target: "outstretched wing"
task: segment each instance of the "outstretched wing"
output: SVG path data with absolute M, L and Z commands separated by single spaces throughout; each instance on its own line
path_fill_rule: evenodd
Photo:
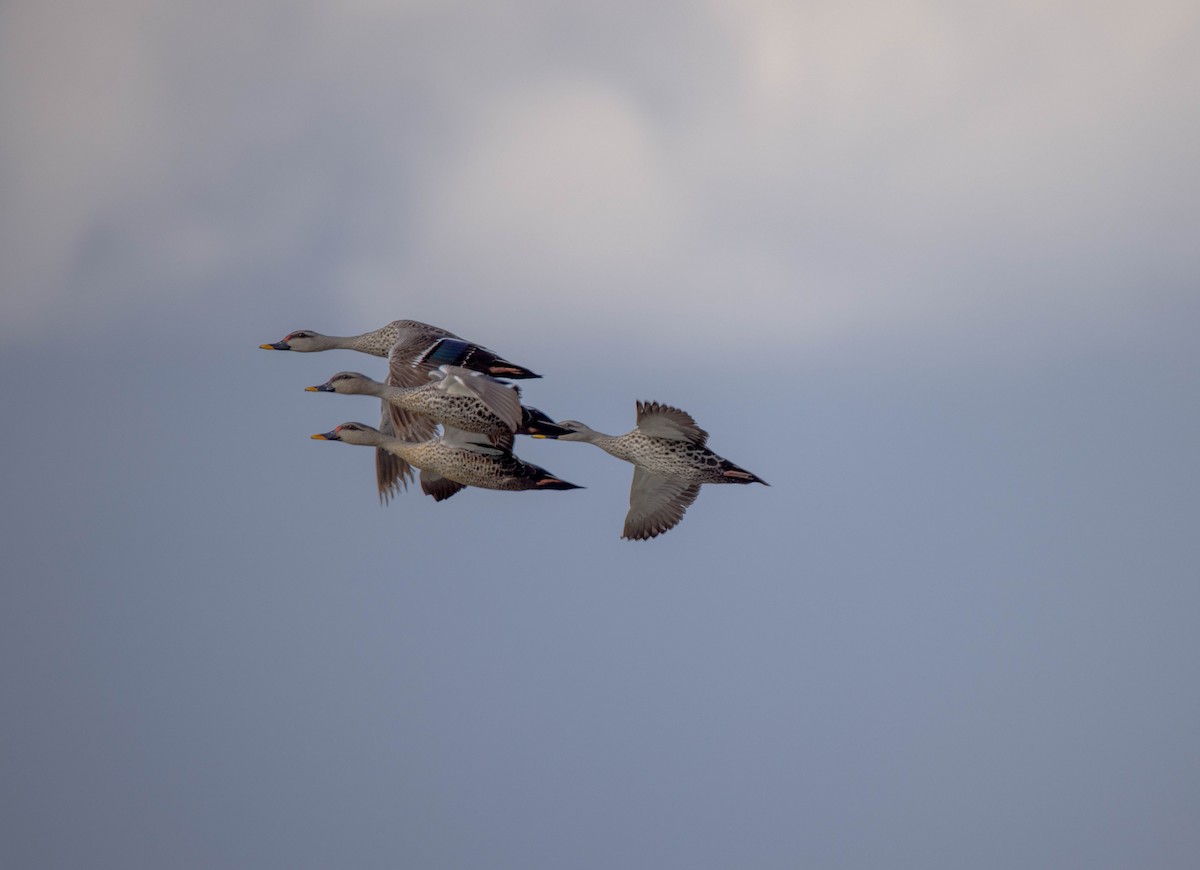
M 381 503 L 385 504 L 394 496 L 407 489 L 407 485 L 413 475 L 412 467 L 402 458 L 382 448 L 376 448 L 376 463 L 377 485 Z M 383 400 L 381 410 L 380 433 L 395 437 L 391 416 L 391 404 Z
M 674 440 L 685 440 L 704 447 L 709 434 L 697 425 L 691 415 L 679 409 L 654 402 L 637 401 L 636 405 L 637 409 L 637 427 L 646 435 Z
M 627 515 L 622 537 L 633 540 L 642 540 L 652 538 L 671 529 L 681 521 L 687 508 L 693 503 L 699 494 L 700 484 L 682 478 L 658 474 L 637 466 L 634 471 L 630 494 L 630 509 Z

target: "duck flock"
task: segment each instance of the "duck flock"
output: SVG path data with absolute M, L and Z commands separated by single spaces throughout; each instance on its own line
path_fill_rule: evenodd
M 555 421 L 535 408 L 521 405 L 519 389 L 506 381 L 541 377 L 534 372 L 439 327 L 411 320 L 399 320 L 358 336 L 328 336 L 309 330 L 297 330 L 262 349 L 301 352 L 347 349 L 389 359 L 386 383 L 356 372 L 343 371 L 307 391 L 375 396 L 382 402 L 380 427 L 350 421 L 311 438 L 375 447 L 377 488 L 383 503 L 407 488 L 417 468 L 422 491 L 440 502 L 468 486 L 500 490 L 565 490 L 581 488 L 515 456 L 513 449 L 514 435 L 590 443 L 635 466 L 623 539 L 650 539 L 676 526 L 705 483 L 767 483 L 760 478 L 709 450 L 706 434 L 685 411 L 655 402 L 636 402 L 637 424 L 631 432 L 616 436 L 603 434 L 577 421 Z

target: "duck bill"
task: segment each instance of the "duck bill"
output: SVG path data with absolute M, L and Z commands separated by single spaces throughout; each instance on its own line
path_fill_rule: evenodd
M 314 440 L 318 440 L 337 441 L 341 440 L 336 427 L 335 429 L 325 433 L 314 434 L 309 437 Z
M 326 383 L 318 386 L 310 386 L 305 388 L 305 391 L 328 392 L 334 392 L 334 388 L 330 384 Z
M 261 344 L 259 348 L 264 349 L 287 351 L 292 350 L 285 340 L 282 340 L 277 342 L 268 344 Z

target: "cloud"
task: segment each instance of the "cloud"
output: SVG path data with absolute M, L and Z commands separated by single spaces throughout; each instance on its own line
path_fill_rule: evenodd
M 36 335 L 99 293 L 112 313 L 151 294 L 196 292 L 267 262 L 303 260 L 311 280 L 365 323 L 400 315 L 398 298 L 471 308 L 492 319 L 568 321 L 585 315 L 596 328 L 673 333 L 680 320 L 711 338 L 748 329 L 811 341 L 852 331 L 941 330 L 954 321 L 1036 306 L 1047 317 L 1075 317 L 1083 299 L 1099 319 L 1120 317 L 1132 275 L 1143 297 L 1186 272 L 1187 242 L 1196 229 L 1195 184 L 1186 170 L 1200 138 L 1200 125 L 1179 107 L 1194 103 L 1197 63 L 1188 47 L 1200 17 L 1189 4 L 1163 1 L 1135 11 L 1117 3 L 1080 12 L 1069 4 L 946 8 L 936 4 L 727 2 L 665 4 L 649 12 L 627 5 L 569 11 L 534 0 L 493 5 L 351 3 L 297 10 L 259 2 L 219 18 L 197 3 L 162 7 L 129 1 L 67 16 L 43 4 L 9 4 L 2 36 L 5 221 L 4 283 L 21 289 L 6 304 L 5 332 Z
M 153 109 L 156 68 L 143 37 L 145 4 L 123 3 L 102 11 L 97 7 L 70 9 L 54 4 L 7 4 L 0 14 L 0 132 L 0 177 L 4 195 L 4 232 L 0 234 L 0 255 L 6 288 L 5 318 L 8 329 L 18 328 L 71 303 L 68 281 L 73 261 L 95 219 L 131 184 L 129 169 L 162 161 L 151 136 L 128 137 L 128 130 L 146 130 Z

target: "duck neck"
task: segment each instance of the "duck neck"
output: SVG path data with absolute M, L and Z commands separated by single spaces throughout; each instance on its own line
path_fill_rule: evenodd
M 588 429 L 579 433 L 582 437 L 579 440 L 592 444 L 609 453 L 614 455 L 618 455 L 619 440 L 618 436 L 611 435 L 594 430 Z
M 396 342 L 398 331 L 394 325 L 390 324 L 385 327 L 355 336 L 351 336 L 343 339 L 347 344 L 340 346 L 379 357 L 388 357 L 390 349 Z
M 360 350 L 359 343 L 362 336 L 338 336 L 323 334 L 315 334 L 311 340 L 313 346 L 304 349 L 309 350 L 323 351 L 337 349 Z
M 375 381 L 367 382 L 364 392 L 370 395 L 376 396 L 386 401 L 394 402 L 399 404 L 406 396 L 413 392 L 413 388 L 408 388 L 398 387 Z
M 391 389 L 388 385 L 363 376 L 353 380 L 345 390 L 345 394 L 372 396 L 387 399 L 387 391 Z
M 419 445 L 414 443 L 380 433 L 371 439 L 370 445 L 386 451 L 409 462 L 414 456 L 414 451 Z
M 387 357 L 394 340 L 389 338 L 389 327 L 353 336 L 319 335 L 319 350 L 344 349 L 357 351 L 380 357 Z M 395 331 L 390 329 L 390 333 L 394 335 Z

